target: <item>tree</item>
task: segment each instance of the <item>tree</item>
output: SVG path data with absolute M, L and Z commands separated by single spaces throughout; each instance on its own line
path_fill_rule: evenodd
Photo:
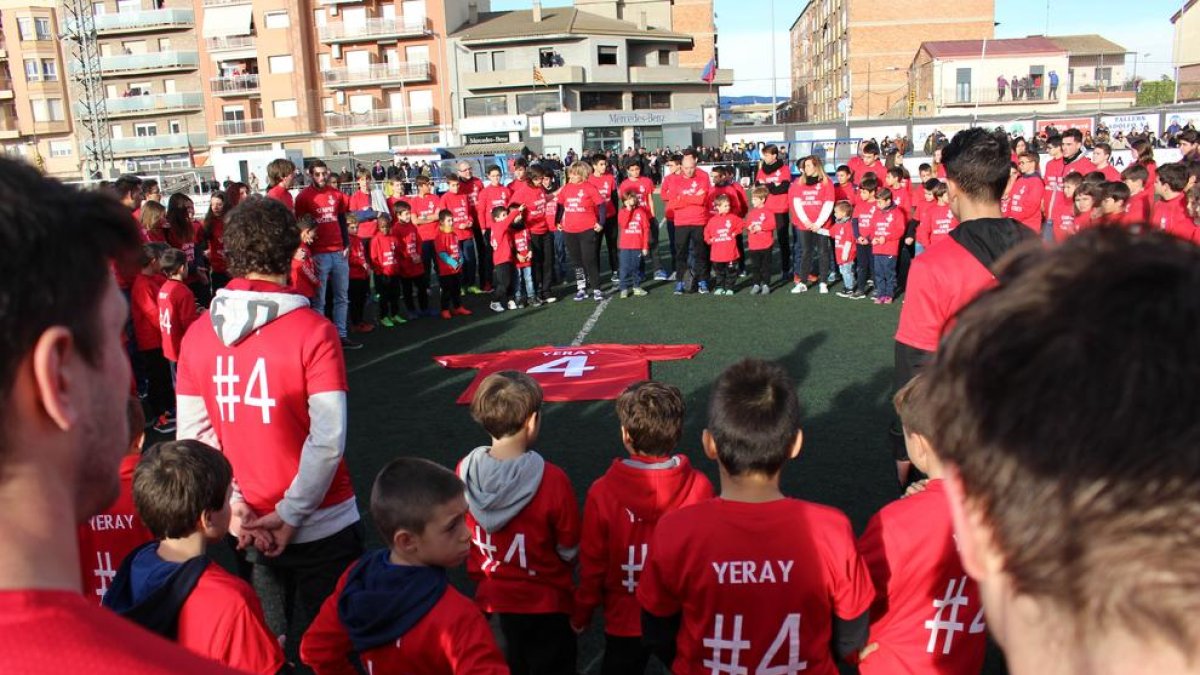
M 1136 105 L 1140 107 L 1145 106 L 1154 106 L 1172 103 L 1174 99 L 1175 82 L 1164 74 L 1159 81 L 1143 81 L 1137 95 Z

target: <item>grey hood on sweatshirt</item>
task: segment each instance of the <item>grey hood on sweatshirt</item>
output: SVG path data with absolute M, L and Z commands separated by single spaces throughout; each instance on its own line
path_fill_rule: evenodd
M 493 533 L 503 528 L 525 508 L 537 493 L 544 474 L 544 459 L 536 452 L 531 450 L 517 458 L 506 460 L 497 460 L 489 454 L 489 446 L 476 447 L 461 463 L 458 472 L 466 487 L 466 496 L 471 514 L 487 533 Z

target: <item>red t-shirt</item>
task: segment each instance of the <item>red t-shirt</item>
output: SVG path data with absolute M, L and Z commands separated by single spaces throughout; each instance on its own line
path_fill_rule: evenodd
M 187 285 L 172 279 L 167 279 L 159 290 L 157 301 L 161 341 L 164 357 L 173 362 L 178 361 L 182 340 L 187 330 L 199 315 L 194 294 Z
M 713 488 L 708 478 L 694 468 L 684 455 L 671 457 L 638 457 L 614 460 L 608 471 L 590 487 L 585 501 L 580 556 L 580 583 L 575 595 L 573 623 L 580 627 L 588 623 L 595 608 L 603 604 L 605 634 L 626 637 L 641 636 L 640 608 L 635 595 L 654 529 L 662 515 L 713 498 Z
M 810 186 L 802 179 L 791 183 L 787 197 L 790 205 L 791 221 L 796 228 L 808 229 L 799 216 L 800 211 L 815 225 L 824 228 L 832 217 L 832 208 L 834 201 L 834 191 L 832 183 L 826 180 L 820 181 Z M 822 210 L 827 204 L 830 209 L 825 220 L 818 220 Z
M 871 519 L 857 546 L 874 582 L 877 597 L 871 608 L 871 629 L 868 644 L 877 644 L 879 648 L 858 665 L 861 675 L 892 675 L 898 673 L 980 673 L 986 646 L 984 615 L 977 584 L 966 575 L 958 553 L 942 480 L 930 480 L 925 491 L 890 503 Z
M 1107 164 L 1102 168 L 1098 167 L 1095 169 L 1100 171 L 1104 174 L 1106 181 L 1113 182 L 1121 182 L 1121 174 L 1112 164 Z
M 661 182 L 660 188 L 660 197 L 664 204 L 665 212 L 665 216 L 667 220 L 674 222 L 674 212 L 675 210 L 673 202 L 676 192 L 681 185 L 682 176 L 678 173 L 664 175 Z
M 1004 215 L 1020 222 L 1035 232 L 1040 234 L 1042 222 L 1042 208 L 1043 196 L 1045 188 L 1042 179 L 1036 174 L 1018 176 L 1009 194 L 1008 206 Z
M 508 215 L 501 219 L 492 221 L 489 234 L 491 246 L 493 250 L 493 264 L 513 263 L 511 230 L 511 226 L 520 212 L 515 209 L 510 209 Z
M 704 231 L 704 240 L 710 247 L 710 261 L 716 263 L 728 263 L 739 259 L 739 253 L 737 245 L 738 236 L 745 228 L 744 220 L 731 213 L 723 215 L 718 215 L 709 220 Z
M 207 242 L 207 257 L 212 272 L 222 274 L 228 273 L 227 262 L 225 258 L 223 239 L 225 225 L 223 217 L 214 215 L 210 213 L 207 219 L 209 223 L 204 236 Z
M 179 611 L 177 643 L 195 653 L 246 673 L 274 674 L 284 665 L 284 656 L 278 640 L 267 628 L 259 599 L 248 583 L 226 571 L 212 561 L 198 579 L 196 586 Z
M 860 236 L 870 240 L 873 231 L 872 224 L 877 208 L 873 201 L 864 201 L 860 199 L 856 199 L 854 206 L 853 217 L 857 223 Z
M 372 239 L 370 246 L 370 256 L 372 268 L 377 275 L 391 277 L 400 275 L 400 259 L 403 253 L 404 245 L 397 236 L 395 229 L 389 234 L 379 234 Z M 409 223 L 410 228 L 414 227 Z
M 546 220 L 546 192 L 539 186 L 532 187 L 526 182 L 516 182 L 511 191 L 511 203 L 525 207 L 522 213 L 526 228 L 529 233 L 538 235 L 545 234 L 550 230 Z
M 302 243 L 291 261 L 290 286 L 296 293 L 310 299 L 316 296 L 319 288 L 320 282 L 313 251 L 309 245 Z
M 469 197 L 462 193 L 446 192 L 440 197 L 440 202 L 437 206 L 437 210 L 448 210 L 452 212 L 454 233 L 459 241 L 465 241 L 473 238 L 472 208 Z M 418 226 L 423 241 L 434 241 L 437 237 L 439 224 L 435 221 L 430 229 L 423 226 Z
M 468 180 L 460 180 L 459 187 L 459 194 L 465 195 L 468 199 L 470 210 L 470 216 L 474 221 L 479 222 L 480 218 L 478 211 L 477 204 L 480 191 L 484 189 L 484 184 L 480 178 L 473 176 Z
M 268 189 L 266 195 L 270 198 L 274 199 L 284 204 L 290 210 L 294 211 L 294 199 L 289 190 L 279 184 Z
M 1151 221 L 1154 201 L 1151 189 L 1144 189 L 1132 196 L 1126 201 L 1124 217 L 1122 223 L 1127 226 L 1147 224 Z
M 616 182 L 615 177 L 611 174 L 606 173 L 602 175 L 593 174 L 588 179 L 589 184 L 596 188 L 608 212 L 606 218 L 612 217 L 613 194 L 616 187 Z
M 833 187 L 835 201 L 846 201 L 854 204 L 857 199 L 857 191 L 851 182 L 844 185 L 840 183 L 835 183 Z
M 649 249 L 651 218 L 646 208 L 642 206 L 638 206 L 633 209 L 622 208 L 618 214 L 619 235 L 618 240 L 618 248 L 622 250 L 633 250 L 644 251 Z
M 947 236 L 957 226 L 958 222 L 948 204 L 935 203 L 931 206 L 925 209 L 916 233 L 916 239 L 923 247 L 927 248 L 940 241 Z
M 755 178 L 755 183 L 761 185 L 769 185 L 773 186 L 791 182 L 792 178 L 791 169 L 787 163 L 781 162 L 779 167 L 770 172 L 765 171 L 762 164 L 759 164 Z M 769 194 L 765 206 L 769 210 L 774 213 L 786 213 L 790 212 L 789 197 L 787 191 L 779 194 Z
M 166 279 L 162 274 L 149 275 L 140 272 L 132 281 L 130 300 L 135 342 L 141 352 L 162 348 L 162 334 L 159 326 L 158 297 L 159 292 Z
M 774 231 L 775 227 L 774 214 L 763 206 L 750 211 L 745 218 L 746 231 L 748 232 L 747 241 L 747 250 L 756 251 L 771 249 L 774 244 Z M 759 231 L 752 231 L 751 227 L 758 225 Z
M 473 603 L 452 587 L 448 587 L 440 600 L 399 639 L 356 655 L 350 638 L 339 619 L 337 606 L 352 566 L 338 580 L 335 591 L 323 603 L 319 613 L 303 637 L 300 648 L 301 660 L 319 675 L 356 675 L 361 672 L 374 673 L 402 673 L 410 675 L 506 675 L 509 671 L 485 617 Z M 354 662 L 362 663 L 361 671 Z
M 897 206 L 885 209 L 876 209 L 870 223 L 873 255 L 890 256 L 897 256 L 899 252 L 899 247 L 907 226 L 905 212 Z
M 528 268 L 532 266 L 533 253 L 530 240 L 531 232 L 529 227 L 511 233 L 512 245 L 516 267 L 520 269 Z
M 749 209 L 744 188 L 737 184 L 729 183 L 719 185 L 712 185 L 708 197 L 707 209 L 709 217 L 717 215 L 717 207 L 715 200 L 717 196 L 724 195 L 728 197 L 730 204 L 730 213 L 739 217 L 744 217 Z
M 596 188 L 589 183 L 583 183 L 570 183 L 562 187 L 555 198 L 556 202 L 563 206 L 562 227 L 563 231 L 569 233 L 581 233 L 593 228 L 599 223 L 598 209 L 603 200 Z
M 410 206 L 412 221 L 416 227 L 423 241 L 432 241 L 436 235 L 438 226 L 438 213 L 442 208 L 455 209 L 444 205 L 446 198 L 445 194 L 441 199 L 432 194 L 422 196 L 420 195 L 409 197 L 407 201 Z M 456 220 L 461 217 L 470 227 L 469 204 L 465 196 L 453 195 L 461 203 L 456 205 L 462 214 L 456 214 Z M 393 224 L 398 222 L 398 218 L 393 220 Z M 419 222 L 424 220 L 429 220 L 429 222 Z
M 78 593 L 58 590 L 0 590 L 0 672 L 27 675 L 51 675 L 61 673 L 86 673 L 93 675 L 233 675 L 236 671 L 198 656 L 181 647 L 147 631 L 86 599 Z
M 1055 242 L 1060 243 L 1076 233 L 1074 206 L 1073 200 L 1067 198 L 1063 195 L 1058 195 L 1048 213 Z
M 875 596 L 868 570 L 858 554 L 848 518 L 836 509 L 794 499 L 749 503 L 715 499 L 663 516 L 655 530 L 637 594 L 641 607 L 655 616 L 666 617 L 683 613 L 672 672 L 681 675 L 707 675 L 714 672 L 732 672 L 735 665 L 754 672 L 799 671 L 821 675 L 838 674 L 831 650 L 833 617 L 852 621 L 867 611 Z
M 488 184 L 479 191 L 476 201 L 476 208 L 479 214 L 478 221 L 481 227 L 486 230 L 491 228 L 494 223 L 491 213 L 492 209 L 498 206 L 507 206 L 511 198 L 511 191 L 503 185 L 492 185 Z
M 689 226 L 702 227 L 707 223 L 708 217 L 706 205 L 709 191 L 711 187 L 711 181 L 708 173 L 698 168 L 690 179 L 681 173 L 676 174 L 676 179 L 672 187 L 672 200 L 674 211 L 674 222 L 677 227 L 685 227 Z
M 220 447 L 230 462 L 244 500 L 257 514 L 272 513 L 299 472 L 300 457 L 310 429 L 309 397 L 318 393 L 347 391 L 345 367 L 339 337 L 332 323 L 312 310 L 300 309 L 281 315 L 230 347 L 224 344 L 208 319 L 197 321 L 185 335 L 176 386 L 179 396 L 201 397 Z M 355 496 L 343 458 L 319 507 L 340 504 Z M 287 290 L 273 283 L 236 278 L 226 287 L 231 290 L 247 290 L 281 295 Z
M 856 258 L 857 252 L 857 245 L 852 218 L 841 222 L 836 221 L 829 226 L 830 235 L 832 239 L 836 263 L 841 265 L 853 262 Z
M 632 190 L 638 194 L 641 206 L 653 211 L 653 204 L 652 200 L 654 189 L 653 181 L 648 177 L 640 175 L 637 179 L 627 178 L 621 183 L 618 189 L 618 194 L 623 195 L 627 192 Z
M 1169 200 L 1161 200 L 1154 204 L 1152 212 L 1151 223 L 1153 228 L 1164 231 L 1182 239 L 1191 240 L 1195 234 L 1196 226 L 1187 211 L 1185 195 L 1179 195 Z
M 848 166 L 851 170 L 855 184 L 861 184 L 867 174 L 871 174 L 875 176 L 880 186 L 883 184 L 883 178 L 886 173 L 886 169 L 878 160 L 868 166 L 860 156 L 855 156 L 849 160 Z
M 941 335 L 948 327 L 955 314 L 981 292 L 996 283 L 993 273 L 956 241 L 948 237 L 925 251 L 922 255 L 914 258 L 910 267 L 905 299 L 901 312 L 895 341 L 930 353 L 936 351 Z
M 457 275 L 461 272 L 462 262 L 460 243 L 460 238 L 453 232 L 439 232 L 434 241 L 438 276 L 445 276 Z M 442 259 L 442 254 L 446 254 L 458 264 L 453 266 Z
M 392 237 L 399 242 L 399 247 L 393 250 L 400 276 L 409 279 L 425 275 L 425 268 L 422 256 L 422 239 L 416 226 L 411 223 L 397 222 L 390 233 Z
M 361 238 L 355 234 L 349 234 L 349 246 L 348 255 L 349 279 L 365 280 L 369 278 L 370 268 L 366 258 L 366 252 Z
M 101 513 L 94 516 L 78 526 L 79 555 L 84 597 L 99 605 L 122 561 L 133 549 L 155 538 L 138 516 L 132 498 L 132 478 L 141 455 L 133 454 L 124 456 L 120 465 L 120 492 L 115 502 Z
M 372 209 L 372 195 L 368 192 L 362 192 L 361 190 L 355 192 L 348 197 L 348 211 L 355 212 Z M 370 238 L 374 236 L 377 231 L 375 219 L 360 220 L 358 230 L 359 236 L 366 238 Z
M 342 236 L 339 218 L 349 210 L 349 200 L 338 188 L 331 185 L 321 189 L 311 184 L 300 192 L 295 201 L 295 211 L 298 218 L 307 214 L 312 216 L 317 224 L 317 234 L 312 249 L 316 253 L 340 252 L 345 246 Z
M 578 547 L 580 539 L 580 519 L 575 494 L 569 479 L 561 468 L 545 461 L 541 482 L 533 498 L 513 519 L 494 532 L 486 532 L 469 510 L 466 519 L 468 528 L 473 534 L 471 551 L 467 563 L 468 576 L 477 584 L 474 601 L 486 613 L 500 612 L 524 614 L 551 613 L 568 613 L 572 610 L 573 562 L 564 561 L 558 551 Z M 455 470 L 462 476 L 461 463 Z

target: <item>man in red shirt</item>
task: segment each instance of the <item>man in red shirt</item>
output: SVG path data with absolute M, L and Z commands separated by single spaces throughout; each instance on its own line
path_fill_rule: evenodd
M 236 279 L 215 296 L 208 317 L 195 322 L 185 337 L 178 369 L 178 439 L 197 439 L 222 450 L 231 462 L 238 490 L 233 495 L 233 521 L 229 530 L 239 538 L 239 549 L 254 545 L 255 588 L 265 601 L 268 622 L 278 635 L 306 628 L 344 570 L 362 551 L 362 536 L 357 506 L 344 459 L 346 431 L 346 375 L 342 353 L 334 326 L 286 287 L 286 275 L 300 236 L 293 215 L 274 200 L 252 197 L 234 210 L 227 231 L 228 256 Z M 293 607 L 290 617 L 281 615 L 284 607 Z
M 332 174 L 324 162 L 320 160 L 313 160 L 307 169 L 312 183 L 301 191 L 295 201 L 295 217 L 310 215 L 317 224 L 317 233 L 312 248 L 320 282 L 312 307 L 319 314 L 324 315 L 327 297 L 331 292 L 333 304 L 332 315 L 343 349 L 360 349 L 363 345 L 347 338 L 349 271 L 348 255 L 349 237 L 344 217 L 349 209 L 348 199 L 331 180 Z
M 480 287 L 474 287 L 469 284 L 464 288 L 465 292 L 474 293 L 492 291 L 495 261 L 493 257 L 492 232 L 495 226 L 495 221 L 492 216 L 492 211 L 498 206 L 507 206 L 511 199 L 511 191 L 502 184 L 502 172 L 499 166 L 494 164 L 486 167 L 488 183 L 476 194 L 475 207 L 478 217 L 478 223 L 483 233 L 482 245 L 477 252 L 480 262 L 481 274 Z M 467 249 L 464 248 L 464 267 L 469 268 L 471 264 L 468 258 Z M 460 181 L 460 191 L 463 186 Z
M 868 572 L 855 547 L 849 519 L 837 509 L 783 496 L 778 484 L 784 464 L 801 450 L 800 408 L 795 385 L 780 365 L 747 359 L 728 368 L 715 384 L 702 441 L 706 457 L 720 463 L 721 497 L 684 508 L 660 518 L 652 537 L 636 595 L 642 608 L 643 639 L 676 675 L 747 672 L 838 674 L 834 659 L 854 656 L 866 643 L 869 624 L 868 610 L 875 594 Z
M 294 200 L 290 191 L 294 182 L 296 168 L 293 162 L 285 158 L 277 158 L 267 165 L 267 174 L 269 181 L 269 187 L 267 191 L 267 196 L 281 202 L 291 210 L 294 210 Z
M 1077 172 L 1084 176 L 1095 170 L 1095 165 L 1083 154 L 1083 134 L 1079 129 L 1069 128 L 1057 140 L 1059 157 L 1055 157 L 1055 138 L 1049 139 L 1052 159 L 1047 163 L 1045 174 L 1047 194 L 1045 201 L 1044 214 L 1048 218 L 1057 200 L 1063 199 L 1062 190 L 1062 179 L 1071 172 Z M 1044 238 L 1049 235 L 1043 230 Z
M 1043 179 L 1038 173 L 1038 154 L 1028 151 L 1018 157 L 1018 175 L 1010 191 L 1005 215 L 1025 225 L 1040 236 L 1043 223 L 1042 210 L 1043 194 L 1045 189 Z
M 596 189 L 602 199 L 599 216 L 600 223 L 604 228 L 601 234 L 607 250 L 612 281 L 618 281 L 619 262 L 618 257 L 618 241 L 617 214 L 618 206 L 616 177 L 612 174 L 606 154 L 596 153 L 590 158 L 593 171 L 588 180 Z
M 848 165 L 855 183 L 859 185 L 868 174 L 874 175 L 879 184 L 883 184 L 887 168 L 878 162 L 880 149 L 878 143 L 872 140 L 862 142 L 859 154 L 849 160 Z
M 781 261 L 782 278 L 787 279 L 792 273 L 792 249 L 788 214 L 791 209 L 789 202 L 788 193 L 791 183 L 791 170 L 786 161 L 781 160 L 778 155 L 778 148 L 772 144 L 764 147 L 761 152 L 761 157 L 755 178 L 755 184 L 766 187 L 769 194 L 765 207 L 775 215 L 775 225 Z
M 490 289 L 492 272 L 490 255 L 485 259 L 484 252 L 488 237 L 483 236 L 486 229 L 484 216 L 478 205 L 479 196 L 484 187 L 483 180 L 474 176 L 471 164 L 461 160 L 456 167 L 459 184 L 459 193 L 467 196 L 470 207 L 470 215 L 472 222 L 472 236 L 474 243 L 476 257 L 470 261 L 464 260 L 463 267 L 470 268 L 472 272 L 462 271 L 463 281 L 477 281 L 476 286 Z
M 982 291 L 996 283 L 991 267 L 1005 253 L 1022 242 L 1037 238 L 1028 227 L 1001 215 L 1000 200 L 1007 185 L 1011 166 L 1009 144 L 1006 135 L 975 128 L 959 132 L 943 150 L 948 199 L 954 215 L 961 223 L 944 239 L 913 260 L 895 339 L 895 377 L 898 390 L 933 356 L 942 335 L 957 312 Z M 891 435 L 892 449 L 901 485 L 908 480 L 909 466 L 899 425 L 893 424 Z M 1066 151 L 1068 138 L 1064 135 L 1063 144 Z
M 673 278 L 680 282 L 675 271 L 676 248 L 673 200 L 675 191 L 679 185 L 679 168 L 682 157 L 678 155 L 669 155 L 664 163 L 663 176 L 659 185 L 660 197 L 664 205 L 664 219 L 668 240 L 669 260 L 665 265 L 660 261 L 660 268 L 655 274 L 655 280 L 667 280 Z M 657 247 L 655 247 L 655 257 L 657 257 Z
M 1112 154 L 1112 149 L 1110 144 L 1101 142 L 1094 144 L 1091 160 L 1094 166 L 1094 170 L 1103 173 L 1106 181 L 1113 182 L 1121 182 L 1120 171 L 1109 162 Z
M 928 373 L 933 447 L 946 468 L 944 485 L 963 569 L 979 584 L 992 636 L 1004 652 L 1011 675 L 1157 673 L 1199 673 L 1200 625 L 1194 620 L 1200 601 L 1194 574 L 1200 567 L 1200 529 L 1194 527 L 1200 495 L 1200 417 L 1200 387 L 1195 386 L 1200 363 L 1194 340 L 1200 320 L 1200 248 L 1157 233 L 1136 235 L 1122 228 L 1094 228 L 1052 248 L 1027 247 L 999 271 L 1000 284 L 963 310 Z
M 711 187 L 711 180 L 704 170 L 697 168 L 698 157 L 694 149 L 688 148 L 683 152 L 679 172 L 672 185 L 670 205 L 674 212 L 675 240 L 676 296 L 685 292 L 685 276 L 689 269 L 689 253 L 692 259 L 691 272 L 701 294 L 709 293 L 707 277 L 709 264 L 708 248 L 703 239 L 703 231 L 708 219 L 706 204 Z
M 95 599 L 81 596 L 81 573 L 76 527 L 111 505 L 121 490 L 118 469 L 129 445 L 127 398 L 113 393 L 129 389 L 130 369 L 121 334 L 129 313 L 109 266 L 134 273 L 141 240 L 127 208 L 103 191 L 78 191 L 41 175 L 28 163 L 0 158 L 0 197 L 9 208 L 0 219 L 0 272 L 6 280 L 0 287 L 0 334 L 6 336 L 0 352 L 0 470 L 0 500 L 20 506 L 0 511 L 0 667 L 2 673 L 85 672 L 102 675 L 148 675 L 230 673 L 96 606 Z

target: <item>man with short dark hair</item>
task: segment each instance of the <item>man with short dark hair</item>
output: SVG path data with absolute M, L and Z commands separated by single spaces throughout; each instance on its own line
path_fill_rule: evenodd
M 349 210 L 349 200 L 332 181 L 333 174 L 322 160 L 313 160 L 307 169 L 312 182 L 295 197 L 294 209 L 297 217 L 310 215 L 317 224 L 316 238 L 312 245 L 319 283 L 313 307 L 319 314 L 324 314 L 328 296 L 332 294 L 332 318 L 344 349 L 359 349 L 362 345 L 347 338 L 347 329 L 349 274 L 348 251 L 350 240 L 344 217 Z
M 104 675 L 230 672 L 199 658 L 101 609 L 82 596 L 76 526 L 106 508 L 119 494 L 118 468 L 129 443 L 125 392 L 129 385 L 129 365 L 120 336 L 129 311 L 109 268 L 135 266 L 141 240 L 126 208 L 104 191 L 78 191 L 43 176 L 23 162 L 0 158 L 0 277 L 0 416 L 0 500 L 8 506 L 0 511 L 0 649 L 0 673 L 85 672 Z M 115 574 L 118 561 L 98 560 L 104 574 Z

